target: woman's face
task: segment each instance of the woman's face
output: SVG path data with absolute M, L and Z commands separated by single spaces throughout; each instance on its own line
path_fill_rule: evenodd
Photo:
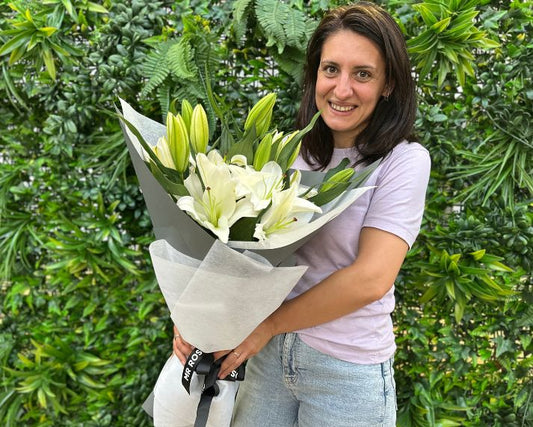
M 323 44 L 320 62 L 317 74 L 315 100 L 317 107 L 321 112 L 322 119 L 333 132 L 335 147 L 340 148 L 352 147 L 356 136 L 365 128 L 381 96 L 386 95 L 385 74 L 385 62 L 379 49 L 369 39 L 350 30 L 340 30 L 327 38 Z

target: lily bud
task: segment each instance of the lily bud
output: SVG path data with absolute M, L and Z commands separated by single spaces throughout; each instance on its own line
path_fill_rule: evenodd
M 262 137 L 269 129 L 272 117 L 273 108 L 276 101 L 276 95 L 273 93 L 269 93 L 258 101 L 250 111 L 245 122 L 244 129 L 246 132 L 254 126 L 257 137 Z
M 190 133 L 191 122 L 193 110 L 193 108 L 189 101 L 187 99 L 183 99 L 181 105 L 181 114 L 185 123 L 187 129 Z
M 336 173 L 330 177 L 327 181 L 323 183 L 320 189 L 320 192 L 327 191 L 336 186 L 340 184 L 348 183 L 351 178 L 356 171 L 352 168 L 346 168 Z
M 258 171 L 261 170 L 264 165 L 270 160 L 270 156 L 272 145 L 272 140 L 273 138 L 271 133 L 267 133 L 263 138 L 259 144 L 255 153 L 253 163 L 254 169 Z
M 188 167 L 190 150 L 189 145 L 189 135 L 183 118 L 180 114 L 174 115 L 172 113 L 168 113 L 167 118 L 167 135 L 171 154 L 178 172 L 182 173 L 186 171 Z
M 197 104 L 192 113 L 191 123 L 190 130 L 190 141 L 195 153 L 206 153 L 208 143 L 209 135 L 209 130 L 207 117 L 206 113 L 201 104 Z

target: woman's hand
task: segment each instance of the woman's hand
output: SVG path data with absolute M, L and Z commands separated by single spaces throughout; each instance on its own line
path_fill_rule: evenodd
M 214 353 L 215 360 L 227 355 L 226 359 L 223 362 L 218 377 L 223 379 L 227 376 L 235 369 L 247 360 L 259 352 L 270 340 L 273 336 L 273 327 L 269 318 L 267 318 L 238 346 L 232 350 L 228 350 L 218 351 Z M 183 365 L 185 365 L 188 357 L 195 347 L 183 340 L 176 326 L 174 327 L 173 351 Z
M 174 324 L 173 352 L 184 366 L 187 359 L 190 354 L 194 348 L 190 344 L 183 340 L 178 330 Z
M 176 326 L 174 324 L 173 352 L 184 366 L 186 363 L 187 359 L 194 349 L 194 347 L 183 339 L 180 334 Z M 226 355 L 232 351 L 230 350 L 226 350 L 222 351 L 214 352 L 214 359 L 216 360 Z
M 267 318 L 240 344 L 235 348 L 229 352 L 228 351 L 215 353 L 215 360 L 227 354 L 226 359 L 222 363 L 218 378 L 224 378 L 229 375 L 231 371 L 235 369 L 247 360 L 259 352 L 270 340 L 273 336 L 273 327 L 269 318 Z

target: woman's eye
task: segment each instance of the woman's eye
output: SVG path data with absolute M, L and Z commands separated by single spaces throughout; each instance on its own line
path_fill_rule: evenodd
M 336 67 L 335 67 L 331 65 L 327 65 L 324 67 L 324 71 L 328 74 L 334 74 L 336 71 Z
M 369 80 L 371 77 L 370 73 L 366 71 L 362 70 L 361 70 L 356 73 L 356 78 L 360 80 Z

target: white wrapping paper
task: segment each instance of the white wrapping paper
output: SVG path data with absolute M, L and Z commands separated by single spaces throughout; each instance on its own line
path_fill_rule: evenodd
M 176 356 L 172 355 L 167 361 L 160 374 L 153 393 L 153 418 L 155 427 L 193 427 L 196 419 L 196 411 L 201 395 L 202 384 L 199 376 L 193 375 L 191 382 L 191 394 L 189 395 L 181 384 L 181 378 L 183 366 Z M 218 381 L 220 392 L 212 400 L 206 427 L 226 427 L 230 425 L 235 396 L 239 383 L 227 381 Z
M 256 327 L 263 320 L 279 306 L 306 270 L 306 266 L 282 267 L 274 267 L 266 260 L 250 252 L 241 253 L 216 240 L 203 261 L 196 260 L 174 249 L 164 240 L 157 240 L 150 245 L 150 253 L 158 282 L 175 324 L 179 326 L 180 333 L 184 340 L 206 353 L 222 350 L 230 350 L 242 342 Z
M 306 266 L 284 267 L 274 267 L 265 259 L 252 252 L 241 253 L 216 240 L 203 260 L 197 260 L 176 250 L 164 240 L 157 240 L 150 245 L 150 253 L 158 282 L 175 324 L 179 325 L 181 336 L 197 348 L 205 352 L 234 348 L 264 319 L 278 307 L 306 270 Z M 153 418 L 155 427 L 193 427 L 202 386 L 198 375 L 193 375 L 189 395 L 181 384 L 183 365 L 173 355 L 166 363 L 159 376 L 153 391 Z M 238 382 L 218 381 L 220 392 L 211 402 L 207 427 L 226 427 L 230 425 L 233 403 L 238 387 Z

